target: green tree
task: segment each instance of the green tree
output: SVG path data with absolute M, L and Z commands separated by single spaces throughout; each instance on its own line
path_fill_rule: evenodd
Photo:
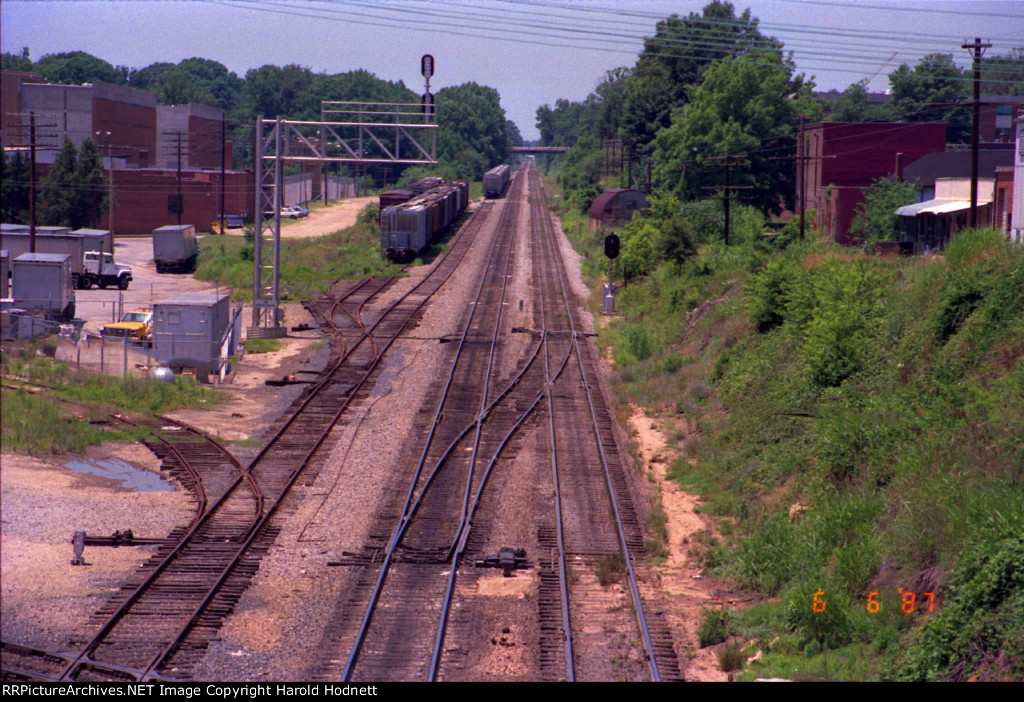
M 30 178 L 30 167 L 29 160 L 20 151 L 9 158 L 5 153 L 2 160 L 2 173 L 0 173 L 0 183 L 2 183 L 0 194 L 3 222 L 28 223 L 29 216 Z
M 132 87 L 155 93 L 162 104 L 200 103 L 230 110 L 238 104 L 244 85 L 242 79 L 218 62 L 200 58 L 189 58 L 176 65 L 168 63 L 155 63 L 132 73 L 130 83 Z
M 307 68 L 292 64 L 284 67 L 265 65 L 247 72 L 243 94 L 243 103 L 246 113 L 254 117 L 260 114 L 269 119 L 275 118 L 279 116 L 291 119 L 319 119 L 320 109 L 319 103 L 313 96 L 310 90 L 313 80 L 313 73 Z
M 986 95 L 1024 96 L 1024 46 L 1013 50 L 1006 56 L 990 56 L 982 59 L 982 92 Z
M 2 55 L 2 61 L 0 61 L 0 70 L 16 72 L 32 72 L 34 69 L 34 65 L 30 57 L 28 46 L 23 48 L 20 56 L 10 53 L 4 52 Z
M 509 119 L 506 122 L 506 132 L 508 136 L 510 147 L 522 146 L 525 143 L 518 127 L 513 120 Z
M 752 185 L 749 195 L 750 202 L 766 213 L 780 212 L 783 201 L 791 201 L 794 188 L 792 166 L 769 159 L 794 147 L 794 124 L 798 114 L 813 116 L 820 114 L 820 106 L 812 100 L 813 84 L 794 74 L 792 61 L 782 59 L 781 52 L 750 54 L 709 67 L 701 84 L 692 89 L 690 103 L 673 112 L 671 127 L 658 132 L 655 174 L 660 185 L 683 199 L 701 197 L 707 188 L 724 186 L 724 169 L 712 166 L 716 160 L 728 154 L 744 154 L 749 165 L 731 170 L 731 185 Z
M 864 190 L 864 202 L 857 204 L 856 213 L 851 225 L 851 232 L 861 237 L 865 251 L 874 252 L 876 243 L 886 241 L 895 241 L 898 236 L 898 218 L 895 213 L 897 208 L 914 203 L 917 190 L 916 183 L 897 182 L 889 178 L 879 178 L 872 186 Z
M 76 85 L 98 81 L 121 85 L 125 84 L 125 70 L 116 68 L 108 62 L 82 51 L 76 51 L 47 55 L 38 61 L 33 70 L 40 73 L 49 81 L 53 83 Z
M 891 118 L 891 108 L 885 105 L 872 105 L 868 103 L 866 86 L 868 81 L 866 79 L 852 84 L 841 94 L 840 98 L 829 105 L 829 112 L 826 119 L 833 122 L 859 122 L 873 120 L 885 120 Z
M 65 137 L 65 143 L 42 183 L 42 199 L 45 204 L 42 210 L 42 221 L 51 226 L 66 226 L 74 229 L 95 226 L 106 209 L 107 199 L 104 191 L 101 164 L 95 148 L 90 140 L 84 141 L 81 156 L 71 140 Z
M 970 73 L 954 65 L 952 54 L 931 54 L 926 56 L 913 68 L 904 63 L 888 76 L 899 119 L 912 122 L 945 122 L 947 126 L 947 141 L 953 143 L 965 143 L 970 140 L 971 126 L 970 110 L 966 107 L 940 106 L 944 104 L 967 101 L 970 90 Z
M 438 160 L 453 162 L 463 177 L 481 178 L 485 170 L 508 160 L 510 151 L 505 112 L 500 103 L 500 96 L 496 89 L 470 82 L 456 87 L 444 88 L 437 93 L 435 99 L 438 126 L 437 151 Z
M 644 48 L 630 77 L 625 92 L 620 131 L 620 136 L 625 146 L 637 155 L 649 155 L 653 149 L 653 143 L 656 133 L 670 124 L 672 110 L 688 102 L 690 87 L 703 81 L 706 71 L 716 63 L 735 58 L 747 52 L 781 49 L 781 43 L 760 33 L 757 19 L 752 17 L 749 9 L 737 17 L 732 3 L 715 0 L 703 8 L 700 14 L 692 13 L 685 18 L 674 15 L 657 23 L 654 37 L 645 39 Z

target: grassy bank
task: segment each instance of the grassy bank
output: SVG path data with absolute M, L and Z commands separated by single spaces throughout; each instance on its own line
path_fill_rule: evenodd
M 67 365 L 36 354 L 34 345 L 20 349 L 5 350 L 2 359 L 3 384 L 0 408 L 2 429 L 2 449 L 4 453 L 55 454 L 84 451 L 88 446 L 110 441 L 130 442 L 139 439 L 140 431 L 112 422 L 111 415 L 118 413 L 133 415 L 153 414 L 188 407 L 213 407 L 223 400 L 216 391 L 199 386 L 191 378 L 179 378 L 169 383 L 134 377 L 120 378 L 72 370 Z
M 285 239 L 281 241 L 280 271 L 282 295 L 287 299 L 299 300 L 308 298 L 326 290 L 337 280 L 379 275 L 393 275 L 398 268 L 380 256 L 380 231 L 371 213 L 360 214 L 360 221 L 352 227 L 327 236 L 301 239 Z M 196 278 L 229 287 L 233 300 L 246 301 L 251 300 L 254 250 L 251 237 L 226 235 L 208 238 L 204 241 Z
M 676 455 L 669 469 L 672 480 L 700 495 L 722 538 L 708 538 L 700 557 L 711 572 L 763 598 L 763 603 L 706 623 L 766 654 L 740 677 L 777 676 L 799 679 L 1023 679 L 1024 670 L 1024 249 L 1009 246 L 998 233 L 983 230 L 959 235 L 942 257 L 885 259 L 811 240 L 778 250 L 756 235 L 736 236 L 728 248 L 719 241 L 698 242 L 695 253 L 681 262 L 659 261 L 618 295 L 620 314 L 601 334 L 617 366 L 617 397 L 641 405 L 662 422 Z M 581 249 L 591 258 L 586 268 L 597 280 L 606 266 L 595 238 L 583 232 Z M 566 232 L 578 233 L 579 214 L 564 216 Z

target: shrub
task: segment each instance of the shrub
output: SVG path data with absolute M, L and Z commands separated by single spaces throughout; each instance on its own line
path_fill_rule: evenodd
M 952 268 L 960 268 L 977 262 L 983 259 L 995 257 L 1008 249 L 1008 242 L 1002 233 L 995 229 L 989 228 L 975 228 L 956 233 L 951 239 L 944 252 L 944 258 Z
M 743 653 L 743 645 L 739 642 L 733 642 L 723 646 L 715 652 L 720 671 L 729 672 L 738 670 L 742 668 L 745 661 L 745 657 Z
M 728 639 L 729 618 L 726 611 L 718 609 L 701 608 L 701 621 L 698 630 L 698 638 L 701 648 L 724 642 Z
M 788 289 L 793 279 L 801 273 L 799 269 L 790 259 L 779 257 L 771 260 L 761 273 L 752 277 L 745 290 L 745 301 L 751 321 L 759 331 L 763 333 L 782 324 L 785 320 Z
M 814 644 L 823 649 L 838 648 L 850 642 L 852 633 L 852 627 L 849 616 L 850 606 L 849 598 L 840 587 L 824 583 L 805 582 L 794 588 L 787 594 L 785 608 L 785 623 L 800 636 L 804 644 Z
M 620 581 L 625 571 L 625 563 L 622 555 L 617 553 L 601 556 L 598 561 L 596 568 L 596 574 L 601 585 L 605 587 Z
M 985 666 L 991 666 L 994 679 L 1020 679 L 1024 674 L 1024 549 L 1024 537 L 1016 534 L 994 544 L 977 548 L 952 577 L 944 607 L 926 622 L 893 676 L 902 680 L 965 680 Z

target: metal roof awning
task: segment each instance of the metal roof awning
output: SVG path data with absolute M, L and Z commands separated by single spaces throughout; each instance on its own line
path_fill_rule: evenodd
M 913 217 L 922 214 L 931 214 L 935 215 L 952 213 L 970 210 L 971 206 L 970 201 L 940 198 L 902 207 L 894 211 L 897 216 Z M 978 199 L 977 207 L 982 207 L 991 204 L 991 200 L 984 200 Z

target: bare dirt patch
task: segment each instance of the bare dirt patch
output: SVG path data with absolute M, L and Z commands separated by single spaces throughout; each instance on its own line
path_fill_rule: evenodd
M 343 229 L 354 225 L 359 212 L 367 205 L 378 200 L 375 196 L 344 199 L 328 207 L 312 210 L 309 216 L 293 222 L 284 220 L 281 229 L 281 238 L 305 238 L 329 235 Z
M 656 570 L 658 587 L 669 604 L 666 614 L 676 640 L 682 642 L 686 650 L 694 652 L 684 672 L 688 681 L 727 681 L 727 674 L 719 670 L 713 648 L 699 648 L 697 632 L 701 619 L 701 609 L 721 605 L 721 583 L 704 576 L 701 566 L 690 554 L 695 534 L 712 529 L 709 521 L 695 511 L 700 502 L 699 498 L 682 490 L 676 483 L 666 477 L 667 466 L 675 456 L 675 451 L 669 447 L 664 433 L 657 427 L 657 423 L 637 407 L 632 407 L 630 423 L 635 433 L 633 438 L 642 464 L 658 487 L 663 508 L 668 518 L 667 527 L 668 535 L 667 558 Z

